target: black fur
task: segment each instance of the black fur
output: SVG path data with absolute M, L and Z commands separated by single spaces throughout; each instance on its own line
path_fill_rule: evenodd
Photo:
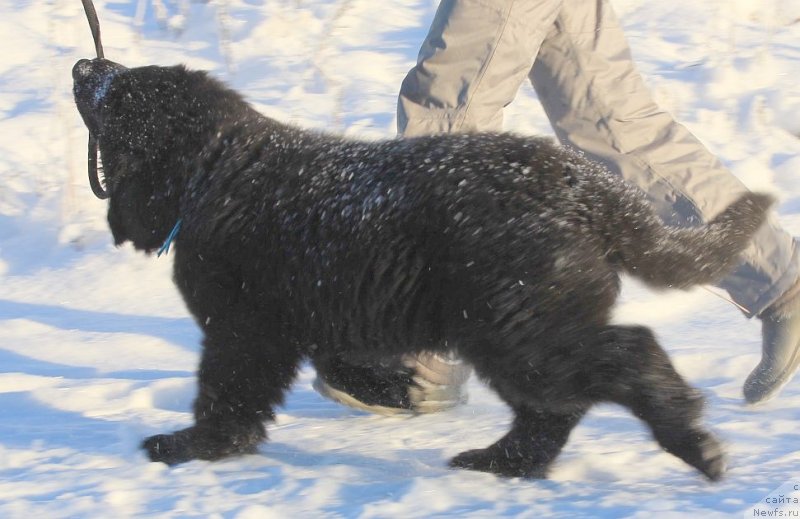
M 459 454 L 450 465 L 512 476 L 543 477 L 585 411 L 598 402 L 619 402 L 646 422 L 661 446 L 715 480 L 724 471 L 720 444 L 700 425 L 702 398 L 679 376 L 649 330 L 608 324 L 619 287 L 618 271 L 626 271 L 655 286 L 685 287 L 714 280 L 727 271 L 764 219 L 770 197 L 748 193 L 708 225 L 690 229 L 665 229 L 638 193 L 596 165 L 546 140 L 505 134 L 444 135 L 369 143 L 293 128 L 258 114 L 236 94 L 205 74 L 178 67 L 126 68 L 103 60 L 83 61 L 74 68 L 76 101 L 84 119 L 99 141 L 110 198 L 108 219 L 115 239 L 149 252 L 159 247 L 180 217 L 183 224 L 175 240 L 174 279 L 204 335 L 194 427 L 147 439 L 143 445 L 152 460 L 173 463 L 252 452 L 266 436 L 264 422 L 272 420 L 304 357 L 326 362 L 334 354 L 380 358 L 410 351 L 456 349 L 517 414 L 510 432 L 491 447 Z

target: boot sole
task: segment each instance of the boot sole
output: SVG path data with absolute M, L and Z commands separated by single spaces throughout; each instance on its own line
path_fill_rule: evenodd
M 386 416 L 394 416 L 403 415 L 410 416 L 417 413 L 409 409 L 383 406 L 366 404 L 343 391 L 335 389 L 317 377 L 313 381 L 312 386 L 319 394 L 328 399 L 352 408 Z

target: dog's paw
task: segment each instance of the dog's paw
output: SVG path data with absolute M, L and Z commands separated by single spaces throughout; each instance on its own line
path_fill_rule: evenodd
M 701 472 L 711 481 L 719 481 L 724 475 L 727 469 L 727 460 L 722 445 L 711 433 L 702 429 L 695 429 L 689 433 L 681 435 L 676 438 L 670 438 L 669 442 L 661 442 L 666 451 L 678 457 Z
M 710 433 L 702 431 L 698 445 L 697 462 L 691 463 L 710 480 L 715 482 L 721 480 L 727 469 L 727 458 L 723 448 L 719 441 Z
M 204 428 L 195 426 L 170 434 L 163 434 L 150 437 L 143 441 L 141 447 L 148 455 L 151 461 L 174 465 L 195 459 L 210 460 L 215 460 L 230 456 L 256 453 L 258 444 L 265 438 L 263 426 L 259 423 L 258 426 L 249 427 L 239 426 L 234 427 Z
M 705 462 L 704 466 L 701 470 L 706 477 L 711 481 L 721 481 L 727 470 L 727 457 L 720 451 Z
M 524 457 L 510 457 L 500 452 L 495 448 L 490 447 L 485 449 L 476 449 L 463 452 L 451 459 L 448 465 L 452 468 L 466 469 L 491 473 L 505 477 L 521 477 L 533 479 L 546 479 L 546 466 L 536 464 Z
M 151 436 L 142 442 L 141 448 L 145 451 L 152 462 L 161 462 L 171 465 L 182 463 L 198 458 L 196 454 L 194 446 L 190 440 L 189 435 L 184 431 L 179 431 L 172 434 L 163 434 Z

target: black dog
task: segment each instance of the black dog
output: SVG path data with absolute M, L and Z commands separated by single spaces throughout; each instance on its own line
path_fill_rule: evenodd
M 179 67 L 128 68 L 102 59 L 79 61 L 73 69 L 75 98 L 84 121 L 99 143 L 110 200 L 108 220 L 117 245 L 128 240 L 147 253 L 159 248 L 180 222 L 175 239 L 174 279 L 205 337 L 192 428 L 147 439 L 143 445 L 152 460 L 171 464 L 253 452 L 266 435 L 264 422 L 272 419 L 305 356 L 320 362 L 340 353 L 381 356 L 455 348 L 516 413 L 510 432 L 488 448 L 463 452 L 450 465 L 509 476 L 543 477 L 583 414 L 597 402 L 621 403 L 648 424 L 660 446 L 715 480 L 725 469 L 719 442 L 700 425 L 702 397 L 682 380 L 648 328 L 609 325 L 609 315 L 619 291 L 618 271 L 625 271 L 656 287 L 686 287 L 715 280 L 729 270 L 763 220 L 771 198 L 747 193 L 707 225 L 690 229 L 666 228 L 656 218 L 641 195 L 598 166 L 546 140 L 503 134 L 446 135 L 368 143 L 293 128 L 260 115 L 231 90 L 204 74 Z

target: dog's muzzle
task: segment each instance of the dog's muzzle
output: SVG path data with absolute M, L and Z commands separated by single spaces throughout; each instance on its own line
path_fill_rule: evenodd
M 89 132 L 88 171 L 90 186 L 94 194 L 101 199 L 106 199 L 111 195 L 100 182 L 98 157 L 99 153 L 98 140 L 102 131 L 103 117 L 103 104 L 115 77 L 127 70 L 124 66 L 102 58 L 92 60 L 82 59 L 75 64 L 72 71 L 74 97 L 79 111 Z
M 83 59 L 79 60 L 72 69 L 73 83 L 73 91 L 76 103 L 87 127 L 91 133 L 97 136 L 101 129 L 100 122 L 100 109 L 114 78 L 128 69 L 124 66 L 105 59 L 98 58 L 93 60 Z

